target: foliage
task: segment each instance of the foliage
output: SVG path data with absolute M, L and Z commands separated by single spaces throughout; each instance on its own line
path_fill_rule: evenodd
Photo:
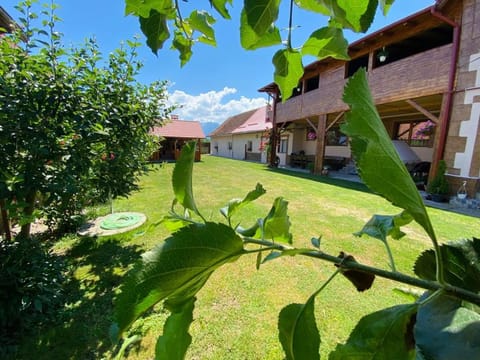
M 274 79 L 280 90 L 281 96 L 284 101 L 289 98 L 304 72 L 302 57 L 308 55 L 315 56 L 318 60 L 330 57 L 348 61 L 348 43 L 343 34 L 344 28 L 358 32 L 366 32 L 371 25 L 378 7 L 386 14 L 394 0 L 366 0 L 356 1 L 354 6 L 347 0 L 293 0 L 283 2 L 290 3 L 289 24 L 279 24 L 280 10 L 283 0 L 244 0 L 240 20 L 240 43 L 245 50 L 254 50 L 262 47 L 281 46 L 271 59 L 275 68 Z M 191 58 L 193 46 L 198 42 L 214 46 L 216 45 L 214 26 L 216 21 L 215 16 L 204 10 L 193 9 L 189 16 L 185 16 L 184 11 L 189 11 L 187 4 L 171 0 L 155 0 L 149 1 L 125 0 L 126 6 L 125 13 L 138 17 L 149 47 L 156 54 L 172 36 L 171 48 L 178 51 L 182 67 Z M 292 45 L 293 12 L 295 8 L 320 14 L 329 18 L 328 26 L 315 29 L 299 48 Z M 231 19 L 227 6 L 232 4 L 234 0 L 209 0 L 218 17 L 225 19 Z M 280 28 L 287 28 L 289 33 L 286 41 L 281 41 Z M 174 29 L 172 33 L 169 25 Z
M 447 180 L 445 175 L 446 171 L 446 164 L 445 160 L 440 160 L 439 162 L 437 171 L 433 179 L 428 183 L 427 188 L 427 193 L 434 194 L 445 195 L 449 193 L 449 184 Z
M 12 353 L 16 337 L 41 323 L 47 322 L 54 317 L 56 311 L 62 305 L 64 274 L 64 265 L 45 249 L 38 239 L 26 239 L 19 242 L 0 242 L 0 357 L 4 358 L 8 353 Z
M 306 256 L 335 263 L 337 268 L 326 282 L 303 304 L 289 304 L 279 314 L 279 338 L 287 359 L 319 359 L 321 340 L 315 317 L 315 299 L 338 274 L 342 274 L 354 284 L 358 291 L 367 291 L 377 276 L 425 289 L 423 296 L 413 303 L 401 304 L 369 314 L 360 320 L 345 344 L 341 344 L 329 355 L 333 359 L 353 358 L 426 359 L 451 359 L 454 352 L 458 357 L 477 358 L 480 354 L 480 321 L 477 273 L 480 254 L 479 239 L 466 240 L 460 244 L 445 244 L 440 247 L 424 204 L 408 174 L 382 127 L 368 90 L 365 71 L 360 71 L 348 81 L 344 98 L 351 108 L 344 130 L 353 140 L 352 150 L 364 181 L 372 190 L 402 209 L 403 214 L 392 216 L 374 216 L 361 232 L 375 237 L 387 243 L 387 237 L 401 238 L 400 227 L 414 219 L 426 232 L 433 244 L 433 250 L 420 255 L 415 265 L 416 278 L 393 270 L 387 271 L 359 263 L 350 255 L 340 252 L 340 256 L 333 256 L 321 250 L 319 238 L 312 239 L 312 248 L 293 248 L 286 200 L 277 197 L 265 218 L 255 219 L 246 230 L 233 221 L 237 209 L 247 205 L 265 193 L 260 185 L 241 200 L 233 200 L 221 211 L 229 225 L 204 220 L 195 204 L 191 182 L 194 144 L 185 147 L 173 175 L 174 191 L 176 199 L 170 215 L 164 218 L 164 223 L 174 230 L 168 239 L 146 254 L 125 279 L 115 303 L 115 324 L 111 327 L 114 340 L 120 340 L 134 321 L 160 301 L 172 313 L 167 321 L 157 349 L 157 358 L 184 359 L 190 340 L 187 323 L 192 321 L 192 308 L 197 294 L 213 272 L 225 263 L 234 261 L 242 256 L 256 255 L 258 268 L 283 256 Z M 374 176 L 379 168 L 385 170 L 383 177 Z M 174 209 L 179 203 L 184 210 L 179 213 Z M 361 126 L 360 119 L 368 121 L 370 126 Z M 433 318 L 442 320 L 432 327 Z
M 22 235 L 29 236 L 29 223 L 36 217 L 45 215 L 51 223 L 68 222 L 89 202 L 103 202 L 109 199 L 127 195 L 137 188 L 136 181 L 139 175 L 147 170 L 145 163 L 152 151 L 155 142 L 148 133 L 151 127 L 167 116 L 171 109 L 166 106 L 166 84 L 158 81 L 147 86 L 137 82 L 135 78 L 142 66 L 137 59 L 137 41 L 129 41 L 110 54 L 108 58 L 103 58 L 94 40 L 88 40 L 81 46 L 68 49 L 63 46 L 61 34 L 56 31 L 54 24 L 60 20 L 55 14 L 56 5 L 43 7 L 39 15 L 34 12 L 34 1 L 28 0 L 19 4 L 21 30 L 3 37 L 0 43 L 0 130 L 0 198 L 6 202 L 1 210 L 8 210 L 11 221 L 23 225 Z

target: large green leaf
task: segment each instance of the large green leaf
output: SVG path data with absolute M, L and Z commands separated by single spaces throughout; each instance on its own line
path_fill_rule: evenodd
M 230 219 L 234 214 L 234 213 L 246 205 L 255 200 L 267 192 L 260 183 L 257 183 L 256 188 L 248 193 L 243 199 L 233 199 L 228 203 L 226 207 L 222 208 L 220 211 L 225 218 Z
M 273 25 L 278 17 L 280 0 L 245 0 L 241 16 L 240 33 L 241 43 L 242 47 L 249 50 L 281 43 L 280 31 Z
M 298 84 L 299 79 L 303 76 L 304 70 L 302 60 L 302 55 L 298 51 L 291 49 L 281 49 L 275 53 L 273 60 L 273 64 L 275 68 L 274 79 L 280 90 L 282 97 L 282 101 L 286 101 L 292 94 L 294 89 Z
M 350 106 L 351 111 L 346 114 L 346 122 L 341 126 L 342 131 L 350 137 L 352 153 L 355 159 L 361 178 L 370 189 L 384 197 L 395 205 L 407 211 L 425 230 L 432 239 L 436 239 L 434 231 L 422 199 L 409 173 L 395 149 L 376 109 L 369 90 L 365 70 L 361 69 L 354 76 L 350 78 L 345 87 L 343 100 Z
M 261 226 L 256 230 L 255 238 L 270 239 L 277 242 L 285 242 L 291 244 L 292 242 L 292 235 L 290 232 L 290 220 L 287 212 L 288 202 L 281 197 L 275 198 L 275 200 L 270 212 L 262 222 Z
M 159 13 L 163 14 L 171 18 L 175 13 L 173 1 L 171 0 L 125 0 L 126 7 L 125 8 L 125 15 L 133 14 L 145 18 L 149 18 L 151 10 L 155 10 Z
M 181 31 L 175 31 L 174 37 L 171 48 L 178 50 L 180 54 L 179 56 L 182 67 L 189 61 L 192 55 L 192 51 L 193 41 L 185 36 Z
M 306 10 L 319 13 L 325 15 L 331 15 L 331 11 L 330 10 L 326 5 L 326 4 L 320 1 L 316 0 L 295 0 L 295 4 L 299 7 Z
M 337 345 L 336 349 L 331 353 L 329 359 L 334 360 L 354 359 L 359 360 L 406 360 L 415 359 L 415 355 L 413 335 L 413 326 L 417 309 L 417 304 L 410 304 L 406 305 L 399 305 L 369 314 L 362 318 L 357 324 L 345 344 Z
M 332 18 L 333 22 L 339 23 L 342 27 L 351 29 L 357 32 L 366 32 L 370 26 L 374 19 L 378 4 L 378 0 L 320 0 L 321 4 L 323 2 L 328 3 L 332 12 Z
M 172 184 L 176 200 L 185 208 L 193 211 L 198 214 L 199 213 L 194 200 L 192 185 L 193 170 L 194 158 L 195 158 L 196 142 L 192 141 L 184 145 L 180 154 L 180 156 L 175 165 L 172 176 Z
M 207 11 L 203 11 L 193 10 L 188 19 L 189 24 L 192 28 L 192 29 L 197 31 L 201 33 L 207 37 L 207 38 L 212 39 L 215 43 L 215 35 L 214 30 L 212 26 L 216 21 Z
M 152 51 L 156 54 L 162 48 L 164 43 L 170 36 L 169 30 L 167 24 L 167 17 L 155 10 L 151 10 L 149 16 L 145 18 L 140 16 L 139 18 L 141 29 L 144 34 L 147 38 L 147 44 Z
M 313 32 L 304 44 L 302 48 L 302 55 L 311 55 L 321 59 L 328 57 L 332 57 L 338 59 L 349 60 L 348 49 L 348 41 L 344 38 L 342 29 L 330 27 L 324 27 Z
M 291 304 L 283 308 L 280 313 L 278 325 L 279 331 L 279 339 L 286 356 L 285 360 L 302 360 L 307 359 L 311 360 L 320 359 L 319 353 L 320 343 L 320 335 L 315 320 L 314 307 L 315 295 L 310 297 L 306 304 Z
M 441 245 L 441 249 L 444 263 L 444 276 L 447 283 L 459 287 L 475 292 L 480 292 L 480 239 L 475 238 L 472 240 L 461 240 Z M 436 280 L 436 265 L 435 254 L 433 250 L 427 250 L 420 255 L 416 261 L 414 268 L 415 274 L 421 278 L 432 281 Z
M 210 3 L 221 16 L 226 19 L 230 19 L 231 18 L 227 8 L 226 9 L 226 5 L 227 3 L 232 4 L 232 1 L 234 0 L 208 0 L 210 1 Z
M 390 236 L 395 239 L 399 239 L 405 235 L 400 229 L 400 227 L 406 225 L 413 220 L 411 216 L 405 212 L 401 212 L 403 213 L 394 216 L 388 215 L 374 215 L 364 226 L 361 230 L 353 235 L 360 236 L 365 234 L 385 242 L 387 241 L 387 237 Z
M 142 314 L 160 301 L 167 300 L 170 307 L 175 307 L 194 297 L 215 269 L 228 262 L 236 260 L 244 252 L 242 239 L 229 226 L 213 223 L 195 224 L 181 229 L 165 240 L 165 242 L 143 255 L 142 259 L 127 276 L 121 286 L 121 291 L 115 302 L 115 314 L 117 333 L 121 334 Z
M 423 359 L 430 360 L 473 359 L 480 359 L 480 314 L 468 308 L 463 307 L 461 301 L 455 298 L 445 295 L 441 295 L 431 300 L 424 305 L 419 307 L 414 332 L 417 348 Z
M 189 327 L 193 320 L 193 316 L 194 304 L 196 299 L 193 297 L 176 309 L 176 311 L 172 312 L 164 324 L 163 333 L 157 340 L 156 349 L 156 359 L 181 360 L 185 359 L 185 355 L 191 342 L 192 338 L 188 331 Z

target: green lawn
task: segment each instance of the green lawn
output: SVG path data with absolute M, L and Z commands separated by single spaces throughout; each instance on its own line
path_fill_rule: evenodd
M 282 195 L 288 202 L 295 247 L 310 246 L 311 237 L 322 236 L 322 250 L 335 255 L 342 251 L 354 255 L 358 261 L 371 265 L 388 268 L 387 257 L 382 243 L 370 238 L 353 236 L 373 214 L 396 214 L 401 211 L 381 198 L 366 191 L 359 185 L 277 170 L 271 170 L 263 165 L 208 156 L 204 156 L 201 162 L 194 165 L 194 190 L 197 206 L 208 220 L 223 221 L 218 210 L 233 198 L 241 198 L 259 182 L 268 192 L 241 213 L 237 220 L 247 227 L 258 218 L 265 216 L 275 198 Z M 171 186 L 172 164 L 156 165 L 156 170 L 141 180 L 141 191 L 129 197 L 115 202 L 115 211 L 136 211 L 145 213 L 150 221 L 145 227 L 130 234 L 116 237 L 96 239 L 80 239 L 75 236 L 65 237 L 54 246 L 55 250 L 68 264 L 73 278 L 68 285 L 68 304 L 58 315 L 58 324 L 47 324 L 34 330 L 34 334 L 23 341 L 17 358 L 56 359 L 93 359 L 108 358 L 111 349 L 107 331 L 111 321 L 113 295 L 125 270 L 141 253 L 162 241 L 169 233 L 161 226 L 149 227 L 169 211 L 173 197 Z M 255 268 L 256 258 L 252 256 L 224 266 L 212 276 L 204 289 L 199 293 L 191 331 L 193 342 L 187 355 L 187 359 L 283 359 L 277 331 L 277 316 L 282 308 L 292 302 L 303 303 L 336 270 L 331 264 L 299 256 L 283 258 L 264 264 L 258 272 Z M 337 277 L 316 299 L 316 314 L 321 333 L 321 352 L 324 359 L 337 343 L 344 341 L 360 317 L 374 310 L 406 301 L 393 291 L 395 284 L 378 278 L 370 291 L 359 294 L 344 277 Z M 432 221 L 441 241 L 478 237 L 479 219 L 429 208 Z M 414 261 L 420 252 L 430 247 L 429 240 L 418 225 L 410 225 L 405 228 L 406 238 L 391 243 L 398 270 L 411 274 Z M 160 307 L 135 324 L 133 331 L 143 335 L 142 341 L 129 352 L 128 359 L 152 359 L 156 338 L 161 331 L 166 315 Z

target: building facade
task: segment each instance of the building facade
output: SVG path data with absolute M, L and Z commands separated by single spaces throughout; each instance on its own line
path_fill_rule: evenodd
M 276 84 L 269 84 L 259 90 L 270 94 L 274 99 L 274 108 L 271 113 L 272 121 L 278 133 L 277 142 L 287 142 L 290 147 L 280 161 L 288 165 L 292 155 L 302 152 L 314 158 L 314 171 L 319 174 L 328 158 L 344 158 L 347 162 L 351 157 L 348 141 L 339 130 L 347 107 L 342 100 L 343 89 L 348 78 L 360 68 L 366 68 L 370 88 L 379 113 L 386 128 L 392 139 L 406 142 L 418 156 L 421 161 L 431 163 L 430 178 L 434 173 L 441 158 L 446 160 L 448 177 L 453 193 L 463 181 L 467 181 L 468 192 L 471 197 L 480 190 L 480 138 L 479 134 L 480 94 L 480 0 L 437 0 L 434 5 L 392 24 L 349 45 L 350 61 L 342 61 L 329 58 L 315 62 L 305 67 L 304 75 L 291 98 L 282 103 Z
M 270 119 L 268 117 L 268 110 L 266 106 L 233 116 L 224 121 L 220 126 L 209 135 L 211 139 L 211 155 L 226 157 L 234 159 L 254 161 L 266 163 L 267 159 L 266 145 L 268 142 L 269 131 L 272 127 Z

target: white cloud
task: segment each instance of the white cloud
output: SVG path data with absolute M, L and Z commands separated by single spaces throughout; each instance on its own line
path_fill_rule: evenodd
M 176 90 L 169 95 L 169 103 L 174 104 L 181 105 L 181 107 L 176 109 L 173 113 L 178 115 L 181 120 L 194 120 L 202 122 L 212 122 L 221 123 L 231 116 L 266 105 L 266 98 L 259 97 L 257 98 L 247 98 L 243 96 L 239 98 L 231 98 L 233 94 L 236 94 L 237 90 L 233 88 L 226 87 L 219 91 L 211 91 L 197 95 L 192 95 L 180 90 Z

